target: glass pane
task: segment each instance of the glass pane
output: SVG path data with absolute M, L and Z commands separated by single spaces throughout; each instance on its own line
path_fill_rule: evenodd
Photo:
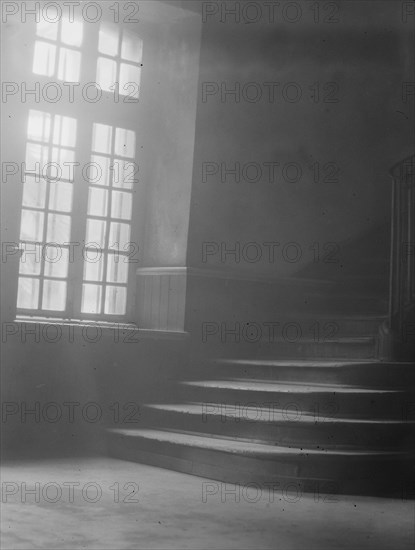
M 126 193 L 117 191 L 112 191 L 111 218 L 117 218 L 129 220 L 131 219 L 132 209 L 132 196 L 130 193 Z
M 39 275 L 41 270 L 42 249 L 41 245 L 37 243 L 33 244 L 25 243 L 21 243 L 21 247 L 23 250 L 19 265 L 19 273 L 26 275 Z
M 58 22 L 54 23 L 46 21 L 42 16 L 37 24 L 36 33 L 37 35 L 50 40 L 56 40 L 57 38 L 58 26 Z
M 131 189 L 134 183 L 138 183 L 138 165 L 133 162 L 128 160 L 116 159 L 113 164 L 113 179 L 112 177 L 113 186 L 127 189 Z
M 33 72 L 40 75 L 51 76 L 54 74 L 55 66 L 56 46 L 45 42 L 36 41 L 34 51 Z
M 54 120 L 53 141 L 54 144 L 66 147 L 75 147 L 76 141 L 77 120 L 75 118 L 58 115 L 56 115 Z
M 106 288 L 105 301 L 105 306 L 104 310 L 106 314 L 111 314 L 124 315 L 126 310 L 126 287 L 121 287 L 109 286 Z
M 100 27 L 99 38 L 99 47 L 98 45 L 99 52 L 113 57 L 118 54 L 119 34 L 118 26 L 102 22 Z
M 127 245 L 130 243 L 130 225 L 125 223 L 111 222 L 110 226 L 109 243 L 108 248 L 112 249 L 128 251 Z
M 86 240 L 86 247 L 89 243 L 93 243 L 101 248 L 105 248 L 106 225 L 107 225 L 105 221 L 88 219 L 87 221 Z
M 94 187 L 90 187 L 89 191 L 88 206 L 88 215 L 101 216 L 105 217 L 107 215 L 108 205 L 108 191 L 104 189 Z
M 103 281 L 104 259 L 104 255 L 102 252 L 95 249 L 90 251 L 86 250 L 84 254 L 85 259 L 84 264 L 84 280 L 93 281 Z
M 97 82 L 103 91 L 114 91 L 114 85 L 117 80 L 117 65 L 115 61 L 103 57 L 99 57 L 97 64 Z
M 102 287 L 98 285 L 85 284 L 83 285 L 82 302 L 81 311 L 84 313 L 99 314 L 101 311 L 101 305 Z
M 66 306 L 66 293 L 67 283 L 63 281 L 45 280 L 43 284 L 43 290 L 42 309 L 47 310 L 64 311 Z
M 119 87 L 119 91 L 120 95 L 126 95 L 135 98 L 139 98 L 139 89 L 141 74 L 141 68 L 133 65 L 121 63 L 120 68 Z
M 45 261 L 44 266 L 44 272 L 45 276 L 61 278 L 66 278 L 68 274 L 69 254 L 69 250 L 60 246 L 55 246 L 47 244 L 44 248 L 43 252 L 43 256 Z
M 44 216 L 43 212 L 22 209 L 21 221 L 20 240 L 27 240 L 32 241 L 39 242 L 43 241 L 43 232 Z
M 75 167 L 74 163 L 75 161 L 75 152 L 71 150 L 54 147 L 52 150 L 51 161 L 53 164 L 50 165 L 49 170 L 47 176 L 49 180 L 55 180 L 53 181 L 61 180 L 74 181 Z
M 47 242 L 51 242 L 60 243 L 69 242 L 70 236 L 70 224 L 71 220 L 70 216 L 58 214 L 49 214 L 48 217 L 47 234 L 46 238 Z
M 143 42 L 136 33 L 130 31 L 124 30 L 123 35 L 121 58 L 137 63 L 141 63 L 142 59 Z
M 61 80 L 68 82 L 75 82 L 79 81 L 80 71 L 81 54 L 79 52 L 65 48 L 60 48 L 58 71 L 57 77 Z
M 19 277 L 18 286 L 17 307 L 27 309 L 38 309 L 39 291 L 39 279 L 27 278 Z
M 92 151 L 100 153 L 111 154 L 112 128 L 113 127 L 104 124 L 94 123 L 93 128 L 93 134 Z
M 23 206 L 35 207 L 40 208 L 44 208 L 45 204 L 46 190 L 46 183 L 42 178 L 38 181 L 33 177 L 26 176 L 26 180 L 24 184 L 22 202 Z
M 51 182 L 50 185 L 49 208 L 51 210 L 55 210 L 63 212 L 70 212 L 72 207 L 72 184 L 63 182 Z
M 67 18 L 62 19 L 61 37 L 61 41 L 66 44 L 78 47 L 80 47 L 82 43 L 83 35 L 83 25 L 81 21 L 74 19 L 73 18 L 72 22 Z
M 29 112 L 27 137 L 32 140 L 45 142 L 49 141 L 50 134 L 51 118 L 50 113 L 42 112 L 43 111 L 30 110 Z
M 33 172 L 42 175 L 46 175 L 46 166 L 49 160 L 48 158 L 49 152 L 49 147 L 36 143 L 28 142 L 26 146 L 25 168 L 25 172 Z
M 118 254 L 108 254 L 107 259 L 107 273 L 106 278 L 107 282 L 116 283 L 127 283 L 128 273 L 128 267 L 129 265 L 127 256 Z
M 87 178 L 90 183 L 93 183 L 98 185 L 107 186 L 109 185 L 110 170 L 110 159 L 107 157 L 92 155 L 91 158 L 91 168 L 88 173 Z
M 115 154 L 125 157 L 134 158 L 135 156 L 135 131 L 120 128 L 116 128 L 115 143 Z

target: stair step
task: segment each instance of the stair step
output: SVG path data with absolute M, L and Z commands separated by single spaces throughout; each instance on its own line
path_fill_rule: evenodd
M 371 459 L 374 458 L 390 459 L 398 457 L 404 457 L 408 455 L 406 451 L 376 450 L 369 450 L 323 449 L 315 450 L 306 448 L 302 449 L 264 444 L 257 443 L 247 440 L 242 441 L 233 439 L 223 438 L 207 437 L 202 434 L 194 434 L 162 430 L 148 429 L 111 429 L 110 431 L 119 435 L 132 438 L 145 438 L 149 440 L 187 446 L 187 447 L 204 448 L 235 454 L 240 454 L 244 456 L 250 456 L 258 458 L 266 458 L 285 459 L 289 461 L 292 457 L 304 456 L 332 457 L 365 458 Z
M 391 472 L 399 472 L 406 481 L 411 470 L 411 455 L 405 452 L 376 451 L 296 449 L 236 440 L 160 430 L 141 429 L 137 430 L 113 429 L 108 431 L 112 442 L 110 447 L 116 455 L 124 459 L 148 463 L 209 478 L 238 484 L 257 483 L 298 483 L 304 491 L 312 490 L 316 483 L 327 482 L 335 483 L 338 491 L 342 493 L 374 490 L 384 492 Z M 394 485 L 387 488 L 397 490 L 395 475 Z
M 301 414 L 308 413 L 314 413 L 317 409 L 322 411 L 331 409 L 336 416 L 345 418 L 349 417 L 402 418 L 408 405 L 412 400 L 411 393 L 403 389 L 379 389 L 329 384 L 309 384 L 290 382 L 277 383 L 269 380 L 221 379 L 217 380 L 193 380 L 179 382 L 178 386 L 182 388 L 180 400 L 189 401 L 216 402 L 222 403 L 248 405 L 259 405 L 270 403 L 275 407 L 284 409 L 289 408 L 298 410 Z
M 318 343 L 306 338 L 301 342 L 252 343 L 247 342 L 225 343 L 200 349 L 188 369 L 188 377 L 180 381 L 172 377 L 162 403 L 146 404 L 141 408 L 141 428 L 121 429 L 117 425 L 108 431 L 110 452 L 116 457 L 146 463 L 228 483 L 242 484 L 255 483 L 285 485 L 299 487 L 300 491 L 320 491 L 357 494 L 400 495 L 414 483 L 415 385 L 415 364 L 399 362 L 380 362 L 374 358 L 375 338 L 379 318 L 375 316 L 366 326 L 356 325 L 354 316 L 341 325 L 351 331 L 349 336 Z M 367 323 L 367 316 L 362 314 L 361 323 Z
M 321 291 L 305 294 L 302 304 L 305 308 L 316 316 L 327 314 L 336 315 L 340 310 L 342 314 L 351 315 L 374 315 L 385 316 L 388 310 L 388 300 L 375 291 L 372 296 L 368 292 L 360 293 L 351 288 L 349 292 L 345 290 L 336 292 L 328 292 L 322 293 Z
M 389 448 L 402 449 L 406 447 L 413 448 L 415 420 L 374 420 L 348 418 L 344 419 L 330 416 L 330 411 L 326 411 L 326 415 L 320 414 L 302 414 L 290 408 L 286 410 L 267 407 L 232 406 L 228 404 L 214 403 L 184 403 L 182 404 L 155 404 L 147 405 L 143 408 L 142 423 L 148 427 L 163 427 L 177 431 L 182 430 L 235 438 L 248 438 L 259 442 L 264 441 L 273 444 L 313 448 Z
M 373 336 L 363 337 L 348 337 L 323 341 L 317 341 L 313 339 L 294 336 L 290 336 L 291 341 L 282 338 L 274 339 L 266 332 L 262 331 L 261 336 L 256 333 L 247 336 L 241 328 L 237 340 L 233 334 L 229 333 L 222 336 L 218 333 L 215 337 L 208 340 L 202 349 L 203 355 L 208 356 L 213 355 L 226 358 L 238 357 L 243 358 L 257 356 L 265 358 L 284 359 L 292 358 L 301 359 L 318 359 L 322 360 L 333 359 L 371 359 L 375 358 L 376 341 Z
M 280 381 L 307 382 L 317 382 L 323 380 L 327 383 L 331 383 L 354 386 L 367 385 L 371 387 L 402 388 L 415 387 L 415 363 L 369 361 L 343 361 L 339 360 L 333 361 L 299 360 L 251 359 L 240 359 L 236 358 L 226 359 L 221 358 L 201 361 L 198 371 L 206 377 L 206 373 L 212 374 L 217 378 L 242 377 L 250 379 L 261 377 L 268 380 Z
M 253 320 L 252 317 L 224 320 L 216 324 L 221 331 L 227 328 L 235 327 L 236 324 L 243 328 L 252 323 L 257 325 L 264 335 L 275 338 L 295 334 L 300 335 L 302 339 L 305 338 L 314 340 L 315 342 L 335 340 L 340 338 L 357 337 L 372 337 L 377 335 L 380 325 L 385 321 L 386 317 L 382 315 L 345 315 L 339 316 L 323 313 L 317 316 L 315 313 L 303 313 L 297 316 L 293 315 L 275 315 L 271 318 Z
M 319 383 L 308 384 L 292 382 L 288 382 L 280 383 L 267 380 L 258 380 L 233 379 L 231 380 L 193 380 L 180 382 L 181 384 L 208 388 L 225 388 L 250 391 L 257 391 L 274 393 L 277 392 L 295 393 L 296 394 L 300 393 L 325 392 L 331 394 L 391 394 L 402 393 L 402 390 L 396 389 L 378 389 L 350 386 Z

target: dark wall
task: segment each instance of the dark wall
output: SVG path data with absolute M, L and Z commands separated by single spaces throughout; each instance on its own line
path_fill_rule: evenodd
M 186 261 L 192 176 L 200 43 L 200 21 L 198 16 L 189 12 L 179 10 L 179 17 L 148 26 L 146 39 L 149 56 L 143 81 L 143 106 L 138 125 L 145 142 L 144 149 L 138 153 L 144 168 L 141 180 L 146 188 L 139 214 L 143 222 L 139 245 L 142 250 L 139 267 L 172 266 L 184 266 Z
M 337 257 L 341 258 L 341 246 L 359 238 L 387 220 L 390 207 L 390 166 L 410 153 L 413 142 L 413 112 L 410 99 L 404 104 L 401 94 L 403 81 L 413 80 L 407 69 L 411 46 L 407 39 L 411 26 L 402 22 L 400 5 L 389 2 L 338 2 L 337 23 L 315 23 L 307 2 L 297 2 L 304 9 L 298 22 L 290 23 L 282 19 L 281 11 L 276 10 L 276 22 L 272 23 L 264 16 L 258 23 L 247 24 L 241 12 L 241 23 L 235 23 L 232 14 L 221 23 L 221 12 L 205 17 L 201 57 L 188 265 L 206 268 L 234 269 L 277 277 L 299 272 L 313 262 L 312 243 L 336 242 L 340 247 Z M 239 162 L 241 166 L 252 161 L 262 168 L 262 179 L 250 183 L 247 178 L 255 179 L 256 169 L 236 183 L 232 175 L 221 177 L 221 163 L 230 168 Z M 255 99 L 258 87 L 263 94 L 259 100 L 248 102 L 242 92 L 238 103 L 233 96 L 222 97 L 220 91 L 221 82 L 230 89 L 251 82 L 257 85 L 246 91 Z M 295 242 L 302 257 L 294 262 L 283 258 L 283 245 Z M 234 248 L 237 241 L 241 245 L 241 256 L 239 265 L 232 254 L 221 258 L 221 248 Z M 242 255 L 244 243 L 259 243 L 260 249 L 251 248 L 246 255 L 252 259 L 261 252 L 262 258 L 251 262 Z M 269 260 L 268 250 L 262 242 L 280 242 L 274 261 Z M 278 162 L 275 183 L 270 183 L 266 162 Z M 203 98 L 202 91 L 206 82 L 219 87 L 219 91 Z M 274 100 L 270 100 L 265 82 L 279 82 Z M 209 250 L 212 254 L 202 257 L 203 242 L 215 243 Z M 295 163 L 302 171 L 302 178 L 296 181 L 297 168 L 288 169 L 286 163 Z M 204 176 L 204 163 L 212 163 L 207 168 L 217 173 Z M 281 93 L 284 85 L 291 82 L 296 85 L 285 89 L 286 97 Z M 320 176 L 315 176 L 315 162 L 320 164 Z M 292 248 L 287 255 L 296 258 L 298 253 Z M 296 101 L 296 90 L 302 90 L 301 100 Z M 321 96 L 315 96 L 316 82 Z
M 1 388 L 2 396 L 2 445 L 4 453 L 28 452 L 61 455 L 71 453 L 106 452 L 105 429 L 109 427 L 120 428 L 140 428 L 142 405 L 150 400 L 156 401 L 163 398 L 164 389 L 171 378 L 175 378 L 186 363 L 187 347 L 186 337 L 162 339 L 158 336 L 135 329 L 126 330 L 121 327 L 106 328 L 99 325 L 86 327 L 40 323 L 3 323 Z

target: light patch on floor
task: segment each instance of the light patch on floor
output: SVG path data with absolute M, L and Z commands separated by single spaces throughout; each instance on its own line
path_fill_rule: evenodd
M 52 549 L 60 550 L 89 549 L 135 549 L 263 549 L 296 550 L 301 548 L 324 550 L 343 549 L 412 550 L 414 546 L 414 501 L 409 500 L 315 494 L 297 495 L 291 487 L 268 489 L 258 486 L 248 487 L 231 485 L 144 465 L 107 458 L 71 459 L 6 462 L 2 470 L 2 528 L 1 549 L 7 550 Z

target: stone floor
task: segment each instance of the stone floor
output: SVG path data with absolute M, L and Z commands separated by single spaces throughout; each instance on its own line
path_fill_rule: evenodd
M 104 458 L 78 458 L 72 459 L 13 461 L 4 463 L 2 471 L 2 533 L 1 546 L 2 550 L 57 549 L 117 549 L 251 549 L 306 550 L 361 549 L 393 550 L 414 549 L 414 501 L 405 499 L 387 499 L 367 497 L 329 496 L 323 492 L 299 496 L 293 486 L 268 488 L 257 486 L 248 487 L 227 485 L 201 478 L 144 465 Z

